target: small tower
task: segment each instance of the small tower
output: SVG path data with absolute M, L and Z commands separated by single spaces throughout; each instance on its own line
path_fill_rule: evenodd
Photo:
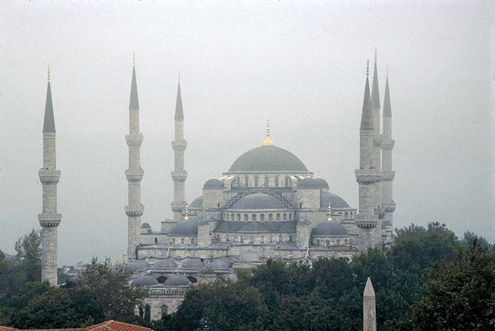
M 363 296 L 363 331 L 376 331 L 376 301 L 374 289 L 371 281 L 368 276 Z
M 176 101 L 175 118 L 175 140 L 171 142 L 174 152 L 174 170 L 171 174 L 174 184 L 174 199 L 171 205 L 175 221 L 183 221 L 183 210 L 186 206 L 185 195 L 185 181 L 187 177 L 187 173 L 184 169 L 184 154 L 187 144 L 186 140 L 184 138 L 184 119 L 180 83 L 180 79 L 179 77 Z
M 41 233 L 42 259 L 42 281 L 47 281 L 53 286 L 57 286 L 57 228 L 61 221 L 61 214 L 57 213 L 57 184 L 59 180 L 61 172 L 56 169 L 56 132 L 55 128 L 50 79 L 50 72 L 48 68 L 48 83 L 43 128 L 43 167 L 39 171 L 39 177 L 42 184 L 42 213 L 38 215 L 39 222 L 42 228 Z
M 392 151 L 395 142 L 392 138 L 392 120 L 390 96 L 388 72 L 387 69 L 387 74 L 385 92 L 383 107 L 383 140 L 381 145 L 382 151 L 382 206 L 384 210 L 384 220 L 389 220 L 393 225 L 393 213 L 395 210 L 395 204 L 393 200 L 393 180 L 396 172 L 392 170 Z
M 379 89 L 377 63 L 377 51 L 375 48 L 375 54 L 374 67 L 372 88 L 371 95 L 371 106 L 373 118 L 373 129 L 374 133 L 373 146 L 373 159 L 374 165 L 377 170 L 381 170 L 381 151 L 382 137 L 380 131 L 380 118 L 381 110 Z M 375 212 L 380 219 L 383 215 L 381 203 L 382 201 L 381 195 L 382 193 L 381 182 L 381 177 L 380 180 L 375 183 L 376 188 L 375 189 L 376 194 L 375 201 Z
M 373 156 L 374 148 L 373 143 L 375 135 L 373 125 L 373 118 L 371 106 L 371 102 L 369 84 L 369 61 L 367 67 L 365 88 L 360 131 L 360 168 L 355 171 L 357 181 L 359 185 L 359 213 L 357 216 L 356 224 L 360 230 L 359 232 L 362 249 L 375 246 L 377 234 L 376 233 L 377 220 L 375 214 L 375 208 L 377 204 L 377 199 L 376 184 L 380 179 L 380 174 L 375 165 L 375 160 Z
M 126 141 L 129 148 L 129 167 L 125 172 L 128 182 L 128 204 L 125 208 L 126 215 L 128 216 L 128 248 L 127 253 L 128 259 L 133 259 L 137 258 L 136 254 L 136 249 L 140 242 L 141 228 L 141 217 L 144 211 L 144 207 L 141 203 L 141 183 L 144 173 L 140 163 L 140 147 L 143 140 L 143 136 L 139 128 L 139 107 L 135 63 L 133 63 L 132 77 L 129 108 L 129 133 L 126 137 Z

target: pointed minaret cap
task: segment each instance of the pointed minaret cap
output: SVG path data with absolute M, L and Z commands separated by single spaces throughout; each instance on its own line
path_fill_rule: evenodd
M 175 120 L 183 120 L 184 117 L 183 112 L 183 108 L 181 96 L 180 77 L 180 72 L 178 75 L 178 85 L 176 101 L 175 118 Z
M 132 78 L 131 87 L 130 98 L 129 109 L 139 109 L 138 95 L 137 88 L 137 84 L 135 68 L 135 57 L 133 57 L 133 65 Z
M 388 68 L 387 70 L 387 74 L 385 92 L 384 96 L 383 111 L 383 116 L 386 117 L 392 117 L 391 110 L 390 96 L 389 85 L 388 72 Z
M 51 91 L 50 76 L 50 70 L 48 66 L 48 77 L 47 92 L 45 108 L 44 120 L 43 127 L 43 132 L 50 133 L 56 133 L 54 119 L 54 115 L 52 99 Z
M 373 130 L 373 119 L 371 109 L 370 91 L 369 84 L 369 61 L 367 61 L 367 65 L 366 80 L 364 97 L 363 104 L 362 114 L 361 125 L 361 130 Z
M 377 63 L 377 51 L 375 48 L 375 57 L 374 66 L 373 81 L 371 97 L 371 102 L 373 110 L 374 109 L 379 109 L 380 107 L 380 103 L 379 86 L 378 82 Z
M 368 277 L 367 280 L 365 288 L 363 295 L 365 297 L 375 297 L 375 293 L 370 277 Z
M 269 146 L 274 146 L 274 142 L 271 140 L 270 135 L 270 125 L 269 120 L 267 120 L 266 133 L 266 137 L 262 144 L 262 146 L 266 147 Z

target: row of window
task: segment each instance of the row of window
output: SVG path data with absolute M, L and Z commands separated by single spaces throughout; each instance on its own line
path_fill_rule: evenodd
M 283 242 L 288 240 L 288 242 L 294 242 L 294 235 L 292 234 L 285 238 L 285 241 L 283 235 L 278 235 L 278 237 L 273 235 L 267 235 L 265 238 L 265 235 L 260 235 L 258 238 L 253 235 L 234 235 L 232 236 L 228 234 L 224 236 L 224 241 L 229 242 L 248 243 L 252 244 L 257 243 L 266 243 Z M 216 234 L 214 238 L 218 241 L 222 240 L 220 234 Z
M 337 239 L 334 241 L 328 239 L 326 240 L 315 239 L 313 243 L 317 246 L 326 247 L 344 245 L 349 245 L 351 242 L 351 240 L 347 238 L 342 238 L 344 239 Z
M 262 213 L 257 214 L 253 213 L 250 217 L 249 214 L 245 213 L 241 215 L 240 213 L 235 214 L 233 213 L 224 213 L 224 219 L 234 221 L 234 220 L 241 221 L 241 220 L 246 221 L 258 221 L 256 220 L 265 221 L 265 220 L 272 221 L 274 220 L 279 221 L 283 220 L 285 221 L 289 220 L 289 221 L 293 220 L 293 213 L 275 213 L 277 214 L 269 213 L 268 214 Z
M 260 187 L 270 187 L 270 177 L 266 176 L 262 177 L 256 176 L 253 177 L 253 180 L 250 185 L 250 180 L 249 176 L 245 176 L 241 179 L 238 175 L 233 182 L 234 187 L 238 186 L 251 187 L 249 186 Z M 275 176 L 273 182 L 273 187 L 281 187 L 281 182 L 279 176 Z M 290 176 L 284 176 L 284 187 L 291 187 L 291 181 Z

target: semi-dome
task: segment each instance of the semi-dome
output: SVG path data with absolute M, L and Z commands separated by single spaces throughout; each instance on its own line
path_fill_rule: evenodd
M 384 227 L 391 227 L 392 225 L 390 221 L 387 220 L 383 222 L 382 225 Z
M 212 261 L 210 265 L 212 269 L 228 269 L 232 267 L 232 262 L 229 261 L 225 259 L 220 258 Z
M 324 209 L 328 208 L 328 204 L 330 203 L 330 204 L 333 209 L 340 208 L 349 208 L 349 206 L 346 201 L 342 198 L 335 194 L 323 191 L 320 196 L 320 208 L 324 208 Z
M 177 265 L 174 260 L 167 258 L 166 259 L 162 259 L 157 261 L 153 266 L 152 269 L 155 270 L 173 270 L 177 269 Z
M 142 223 L 141 228 L 144 229 L 151 229 L 151 228 L 150 224 L 145 222 L 146 223 Z
M 241 155 L 231 166 L 228 172 L 231 173 L 266 172 L 304 173 L 308 173 L 306 167 L 299 158 L 290 152 L 281 148 L 273 146 L 262 146 L 250 150 Z
M 203 204 L 203 196 L 201 196 L 193 200 L 189 206 L 190 209 L 201 209 Z
M 148 270 L 150 269 L 150 265 L 144 260 L 131 260 L 127 263 L 126 267 L 132 271 L 135 272 L 141 271 Z
M 297 186 L 298 189 L 328 189 L 329 187 L 327 181 L 321 178 L 306 178 L 299 182 Z
M 222 181 L 221 181 L 218 179 L 212 178 L 208 180 L 204 183 L 203 190 L 221 190 L 225 189 L 225 187 Z
M 190 282 L 188 278 L 183 275 L 170 275 L 164 283 L 164 286 L 172 287 L 179 286 L 189 286 L 190 284 Z
M 174 225 L 171 229 L 169 233 L 170 235 L 175 236 L 193 236 L 197 235 L 198 222 L 196 221 L 188 220 L 190 221 L 181 221 Z
M 146 275 L 139 275 L 132 279 L 131 282 L 131 286 L 150 286 L 159 285 L 159 283 L 156 278 L 148 274 L 144 274 Z
M 320 236 L 320 235 L 325 236 L 339 236 L 348 235 L 347 231 L 344 226 L 343 227 L 340 223 L 333 221 L 329 221 L 331 222 L 325 222 L 321 223 L 312 230 L 312 234 Z
M 204 262 L 200 259 L 198 258 L 189 258 L 182 264 L 181 269 L 196 270 L 200 269 L 205 266 Z
M 246 210 L 269 209 L 285 209 L 289 208 L 280 200 L 274 196 L 264 193 L 254 193 L 245 196 L 241 198 L 232 205 L 229 209 L 240 210 Z

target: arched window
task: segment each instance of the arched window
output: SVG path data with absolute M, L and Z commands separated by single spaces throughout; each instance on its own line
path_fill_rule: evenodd
M 260 216 L 260 220 L 263 221 L 265 220 L 265 214 L 261 214 Z
M 264 186 L 267 187 L 269 186 L 269 178 L 268 177 L 264 177 Z
M 234 215 L 235 214 L 231 213 L 231 218 L 230 218 L 233 222 L 234 219 Z
M 260 177 L 256 176 L 254 178 L 254 187 L 258 187 L 259 185 L 259 178 Z
M 277 213 L 276 216 L 276 220 L 279 221 L 280 221 L 281 217 L 280 213 Z
M 185 244 L 185 242 L 184 238 L 181 238 L 181 244 Z
M 257 218 L 256 214 L 252 214 L 251 216 L 251 220 L 254 221 L 258 220 L 257 219 Z
M 241 216 L 238 212 L 237 217 L 237 221 L 241 221 Z
M 326 246 L 329 247 L 330 247 L 330 242 L 328 239 L 326 242 Z
M 316 245 L 319 246 L 320 246 L 320 240 L 318 239 L 316 239 Z
M 172 244 L 175 244 L 176 243 L 175 238 L 172 238 Z
M 289 220 L 292 220 L 292 214 L 289 214 Z
M 283 219 L 284 221 L 287 220 L 287 215 L 285 212 L 283 215 Z
M 290 178 L 291 177 L 287 176 L 285 178 L 285 185 L 286 187 L 290 187 L 291 186 L 290 183 Z
M 270 244 L 271 243 L 273 242 L 273 238 L 272 235 L 270 235 L 269 240 Z
M 250 235 L 250 239 L 249 239 L 251 244 L 254 243 L 254 239 L 253 235 Z
M 156 236 L 154 239 L 155 244 L 159 243 L 158 242 L 158 238 Z
M 195 244 L 195 239 L 193 236 L 191 239 L 191 244 Z
M 260 238 L 260 242 L 263 243 L 264 243 L 264 235 L 261 235 Z
M 226 241 L 229 242 L 230 240 L 230 236 L 228 235 L 226 235 Z
M 279 187 L 279 178 L 277 175 L 275 178 L 275 187 Z
M 279 242 L 282 242 L 283 240 L 282 235 L 279 235 Z
M 269 221 L 273 221 L 273 214 L 270 213 L 268 216 Z
M 248 215 L 249 214 L 244 214 L 244 221 L 248 221 L 249 220 Z
M 188 276 L 187 278 L 192 282 L 190 283 L 196 283 L 197 281 L 197 279 L 196 278 L 192 276 Z
M 249 187 L 249 177 L 247 176 L 245 176 L 245 187 Z
M 146 322 L 150 322 L 151 318 L 151 308 L 148 304 L 147 306 L 146 304 L 144 314 L 144 319 Z
M 293 234 L 289 235 L 289 241 L 292 242 L 293 242 L 293 235 L 291 235 Z
M 243 243 L 244 243 L 244 237 L 242 236 L 240 236 L 240 242 Z

